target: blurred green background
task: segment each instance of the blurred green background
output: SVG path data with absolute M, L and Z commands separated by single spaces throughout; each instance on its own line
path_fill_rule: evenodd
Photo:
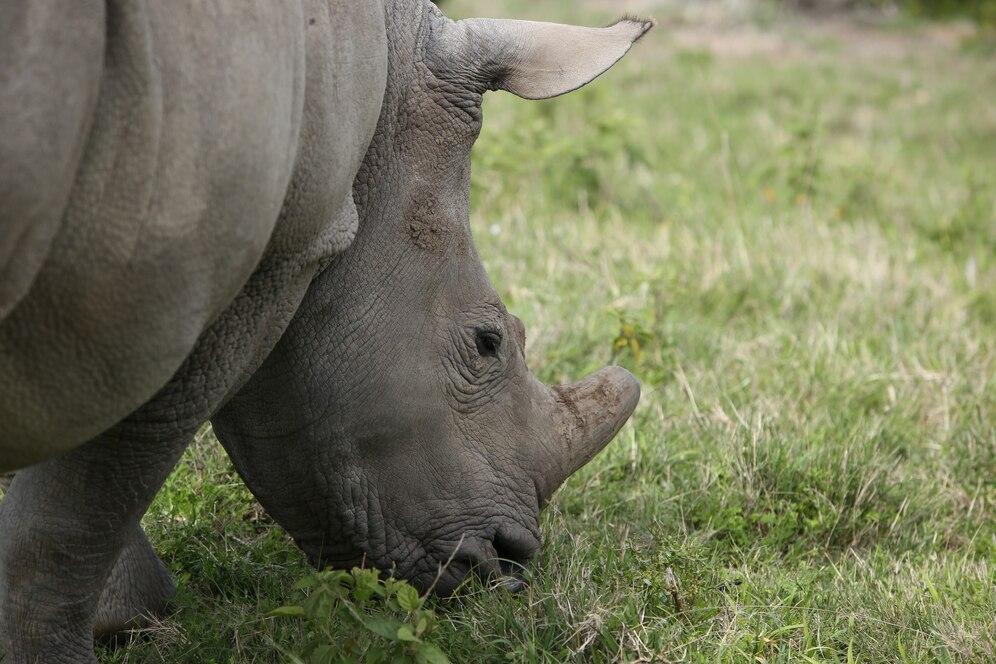
M 996 1 L 992 0 L 783 0 L 788 5 L 795 8 L 810 10 L 833 11 L 859 8 L 894 9 L 922 17 L 939 18 L 964 17 L 989 25 L 996 24 Z

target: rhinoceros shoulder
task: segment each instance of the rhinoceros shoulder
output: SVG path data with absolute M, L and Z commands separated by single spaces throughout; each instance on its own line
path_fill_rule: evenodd
M 352 179 L 364 151 L 363 105 L 344 97 L 339 105 L 357 111 L 316 128 L 311 107 L 335 95 L 335 83 L 355 92 L 376 86 L 376 79 L 356 80 L 357 70 L 333 59 L 313 84 L 310 80 L 328 34 L 316 12 L 323 3 L 208 3 L 106 2 L 106 42 L 92 127 L 87 133 L 62 214 L 29 289 L 0 323 L 0 469 L 18 467 L 71 449 L 125 418 L 163 387 L 191 354 L 202 335 L 222 319 L 231 338 L 279 336 L 268 320 L 252 319 L 252 329 L 232 331 L 239 318 L 224 315 L 262 265 L 280 263 L 285 282 L 300 290 L 301 276 L 351 239 L 350 228 L 340 229 Z M 193 372 L 232 372 L 230 358 L 210 357 Z M 338 44 L 330 55 L 350 51 Z
M 86 0 L 70 4 L 41 0 L 34 2 L 0 2 L 0 21 L 5 36 L 0 41 L 0 167 L 0 318 L 4 318 L 25 295 L 42 265 L 59 225 L 92 120 L 100 82 L 104 44 L 105 20 L 102 1 Z

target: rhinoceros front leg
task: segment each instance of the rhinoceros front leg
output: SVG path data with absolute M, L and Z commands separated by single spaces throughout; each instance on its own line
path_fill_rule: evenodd
M 109 576 L 101 592 L 94 618 L 93 635 L 99 639 L 108 639 L 126 630 L 144 626 L 148 618 L 162 615 L 175 595 L 175 585 L 168 571 L 153 549 L 141 526 L 136 524 L 128 535 Z M 15 474 L 0 474 L 0 497 L 9 490 Z
M 18 471 L 0 506 L 0 649 L 6 651 L 5 664 L 96 662 L 93 650 L 94 626 L 105 630 L 127 625 L 136 610 L 157 610 L 172 591 L 164 571 L 140 529 L 139 520 L 194 432 L 156 429 L 145 431 L 139 424 L 124 424 L 62 457 Z

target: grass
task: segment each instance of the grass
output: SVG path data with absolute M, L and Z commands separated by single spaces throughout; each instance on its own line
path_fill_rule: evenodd
M 572 379 L 614 360 L 630 368 L 644 381 L 643 403 L 614 444 L 560 490 L 543 519 L 545 545 L 525 594 L 496 593 L 472 584 L 451 600 L 429 602 L 441 620 L 433 639 L 456 662 L 640 661 L 979 662 L 996 658 L 996 107 L 996 59 L 938 38 L 930 24 L 873 27 L 790 22 L 768 11 L 725 15 L 699 14 L 662 3 L 652 11 L 662 23 L 615 72 L 579 93 L 537 104 L 497 95 L 486 102 L 486 126 L 475 153 L 474 226 L 479 250 L 508 306 L 528 325 L 530 366 L 547 382 Z M 145 517 L 147 531 L 180 583 L 175 613 L 124 648 L 100 652 L 105 662 L 275 662 L 306 643 L 306 627 L 265 615 L 294 596 L 293 583 L 309 570 L 284 533 L 259 510 L 206 428 Z M 503 15 L 607 24 L 613 3 L 534 3 L 506 0 L 488 10 Z M 447 2 L 451 15 L 470 15 L 475 2 Z M 756 36 L 759 48 L 726 39 L 744 33 Z

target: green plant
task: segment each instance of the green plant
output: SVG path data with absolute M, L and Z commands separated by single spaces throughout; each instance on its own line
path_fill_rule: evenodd
M 299 619 L 308 622 L 310 638 L 299 656 L 287 653 L 291 660 L 303 664 L 329 664 L 355 661 L 430 664 L 445 664 L 450 660 L 437 646 L 427 640 L 436 625 L 435 613 L 424 607 L 425 599 L 407 582 L 390 577 L 381 579 L 377 569 L 354 568 L 350 571 L 327 570 L 305 577 L 295 585 L 295 589 L 307 592 L 300 604 L 282 606 L 270 612 L 271 616 Z M 332 634 L 331 626 L 337 622 L 352 626 L 352 638 L 342 641 Z
M 631 358 L 636 363 L 640 362 L 647 347 L 655 342 L 654 335 L 639 321 L 630 318 L 621 312 L 617 314 L 619 321 L 619 332 L 612 344 L 612 360 L 617 361 L 621 358 Z

